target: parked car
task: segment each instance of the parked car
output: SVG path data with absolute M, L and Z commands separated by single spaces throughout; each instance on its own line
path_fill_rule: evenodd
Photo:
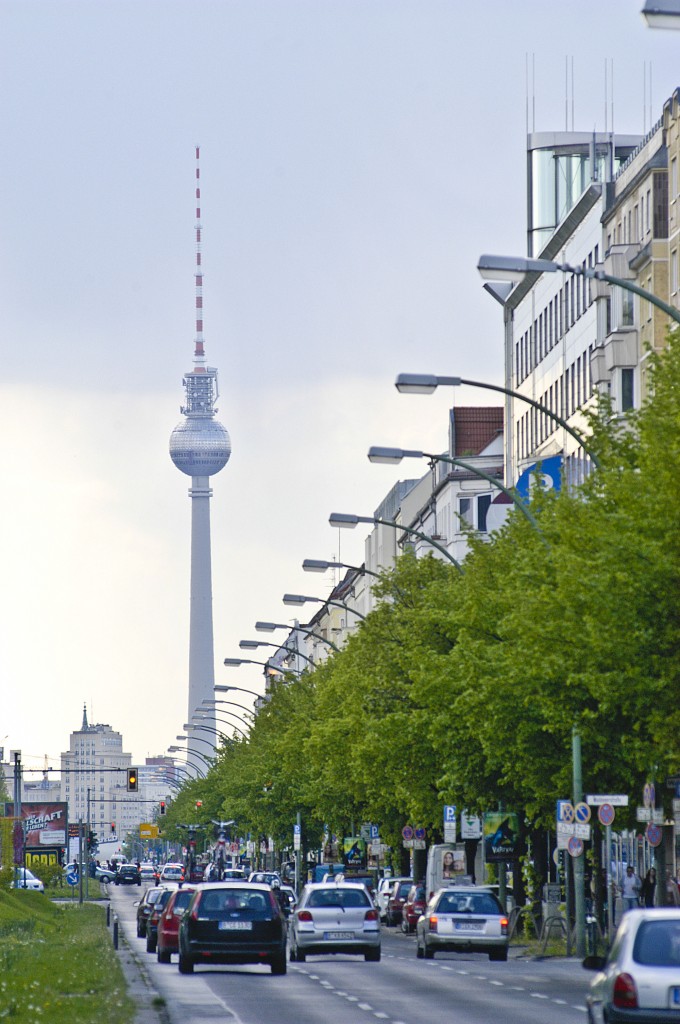
M 138 938 L 144 938 L 146 934 L 147 921 L 152 911 L 153 906 L 160 896 L 162 891 L 161 887 L 149 887 L 145 892 L 141 900 L 136 903 L 137 909 L 136 919 L 137 923 L 136 929 Z
M 276 896 L 270 887 L 264 884 L 232 881 L 219 883 L 205 883 L 196 889 L 180 921 L 178 939 L 179 971 L 184 974 L 193 972 L 195 966 L 202 964 L 270 964 L 272 974 L 286 974 L 286 923 Z
M 413 879 L 403 879 L 395 881 L 387 901 L 385 923 L 389 926 L 393 926 L 401 923 L 403 905 L 413 884 Z
M 307 884 L 302 893 L 299 904 L 290 920 L 290 961 L 304 962 L 308 954 L 335 954 L 340 953 L 363 954 L 366 960 L 379 961 L 381 954 L 379 914 L 367 890 L 361 885 L 339 882 Z
M 412 885 L 402 907 L 402 915 L 401 928 L 403 932 L 409 934 L 415 930 L 419 918 L 424 911 L 427 904 L 424 884 Z
M 169 897 L 159 917 L 157 929 L 157 959 L 159 963 L 170 963 L 172 953 L 178 953 L 178 935 L 180 919 L 190 901 L 196 887 L 186 885 L 181 888 L 172 890 Z
M 175 882 L 183 882 L 185 877 L 185 870 L 183 864 L 176 862 L 167 862 L 161 869 L 159 879 L 160 883 L 168 881 Z
M 32 873 L 30 869 L 18 867 L 14 869 L 14 880 L 11 884 L 11 888 L 18 889 L 28 889 L 41 892 L 44 892 L 44 883 Z
M 136 884 L 141 887 L 141 874 L 136 864 L 130 863 L 123 863 L 118 865 L 114 881 L 117 886 L 121 884 Z
M 597 970 L 586 999 L 589 1024 L 601 1024 L 605 1022 L 656 1022 L 680 1019 L 680 907 L 632 909 L 623 915 L 607 957 L 589 956 L 583 961 L 585 968 Z
M 391 876 L 380 879 L 377 890 L 376 901 L 380 915 L 381 921 L 385 921 L 386 917 L 388 899 L 394 887 L 396 881 L 404 881 L 411 880 L 404 876 Z
M 435 893 L 416 925 L 417 945 L 417 957 L 432 959 L 437 951 L 475 952 L 487 952 L 490 960 L 507 961 L 508 943 L 508 919 L 497 898 L 488 888 L 469 886 L 452 886 Z
M 146 940 L 146 951 L 150 953 L 155 953 L 157 948 L 157 939 L 159 918 L 171 895 L 176 890 L 176 886 L 174 884 L 159 887 L 161 891 L 150 907 L 150 912 L 147 917 L 145 930 Z
M 115 875 L 116 873 L 114 869 L 109 868 L 99 865 L 95 865 L 94 872 L 94 877 L 102 883 L 107 884 L 115 880 Z

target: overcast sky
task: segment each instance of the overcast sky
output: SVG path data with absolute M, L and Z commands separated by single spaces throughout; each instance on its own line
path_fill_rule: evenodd
M 362 560 L 364 532 L 334 533 L 326 522 L 331 511 L 371 514 L 397 478 L 396 469 L 367 463 L 370 444 L 444 448 L 450 393 L 423 399 L 397 395 L 392 382 L 399 371 L 458 374 L 502 382 L 502 309 L 483 291 L 475 266 L 481 252 L 525 252 L 526 54 L 535 54 L 535 128 L 540 131 L 565 128 L 565 57 L 574 67 L 574 128 L 604 130 L 604 61 L 614 57 L 615 130 L 642 134 L 676 86 L 680 33 L 649 31 L 638 14 L 643 0 L 486 0 L 185 0 L 0 0 L 0 84 L 2 127 L 0 258 L 3 444 L 0 618 L 1 746 L 21 748 L 31 765 L 59 757 L 87 707 L 91 720 L 111 723 L 136 761 L 167 749 L 187 716 L 190 483 L 169 461 L 168 438 L 179 417 L 182 373 L 191 368 L 194 328 L 194 145 L 201 144 L 205 334 L 207 358 L 220 372 L 219 417 L 233 437 L 232 461 L 213 482 L 212 521 L 216 680 L 261 689 L 258 668 L 224 669 L 258 619 L 290 621 L 280 596 L 287 590 L 325 596 L 330 580 L 301 573 L 304 557 Z M 459 404 L 489 404 L 489 393 L 466 390 L 455 397 Z

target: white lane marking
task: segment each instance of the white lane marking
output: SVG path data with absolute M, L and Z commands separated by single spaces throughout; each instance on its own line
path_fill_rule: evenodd
M 558 999 L 554 999 L 552 1000 L 555 1004 L 562 1005 L 567 1005 L 567 1004 L 566 1000 Z
M 572 1008 L 577 1010 L 583 1013 L 587 1013 L 587 1008 L 580 1005 L 578 1005 L 572 1004 Z
M 335 994 L 342 997 L 346 997 L 347 995 L 346 991 L 340 990 L 335 990 Z
M 379 1019 L 389 1019 L 389 1015 L 387 1013 L 381 1012 L 376 1012 L 375 1011 L 374 1016 Z
M 320 984 L 325 987 L 331 989 L 335 988 L 334 987 L 329 981 L 325 980 L 321 979 L 323 980 L 320 980 Z
M 346 997 L 348 1001 L 356 1002 L 358 1001 L 358 997 L 351 995 L 349 995 Z
M 546 994 L 533 992 L 529 994 L 532 998 L 543 999 L 547 999 L 549 998 Z
M 373 1012 L 373 1009 L 371 1005 L 366 1003 L 358 1003 L 358 1008 L 367 1011 Z
M 515 991 L 525 991 L 525 988 L 521 986 L 511 986 L 511 989 Z
M 505 987 L 503 982 L 502 982 L 495 980 L 491 980 L 490 984 L 496 986 L 501 987 Z

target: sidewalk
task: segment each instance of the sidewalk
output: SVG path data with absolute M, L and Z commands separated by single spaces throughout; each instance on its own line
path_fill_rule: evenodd
M 129 944 L 122 921 L 118 921 L 118 949 L 114 951 L 117 956 L 125 977 L 128 995 L 135 1002 L 136 1008 L 134 1024 L 171 1024 L 171 1019 L 164 1000 L 155 988 L 142 958 Z M 109 900 L 111 906 L 109 930 L 113 937 L 115 916 L 114 904 Z

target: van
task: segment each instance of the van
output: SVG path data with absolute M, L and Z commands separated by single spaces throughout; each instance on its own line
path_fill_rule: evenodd
M 451 843 L 431 845 L 428 850 L 425 884 L 427 901 L 438 890 L 453 882 L 460 882 L 464 880 L 466 867 L 465 852 L 463 848 Z

